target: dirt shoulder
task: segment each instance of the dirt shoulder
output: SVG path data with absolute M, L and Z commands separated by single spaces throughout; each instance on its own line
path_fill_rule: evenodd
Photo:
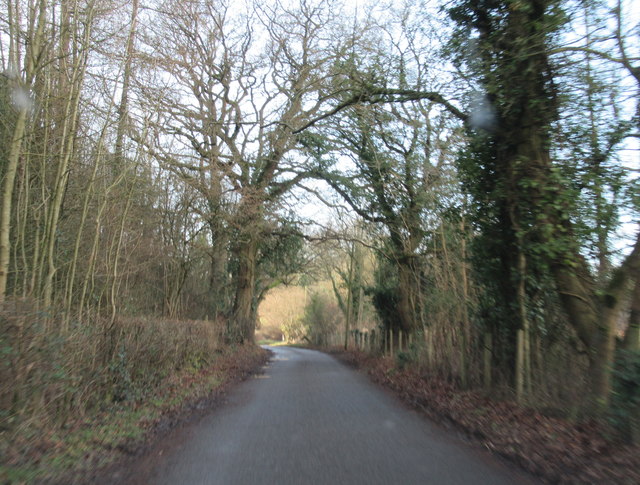
M 219 352 L 212 360 L 212 364 L 205 368 L 168 377 L 155 390 L 140 401 L 119 403 L 98 410 L 90 416 L 84 416 L 67 423 L 62 429 L 46 430 L 35 436 L 33 432 L 13 437 L 7 454 L 0 459 L 0 484 L 43 483 L 78 483 L 100 483 L 102 477 L 113 474 L 139 456 L 152 444 L 179 424 L 190 420 L 209 410 L 220 401 L 232 386 L 260 370 L 270 357 L 270 352 L 256 346 L 242 346 Z
M 492 400 L 478 391 L 459 391 L 447 382 L 422 375 L 417 371 L 408 367 L 399 370 L 392 358 L 376 357 L 356 351 L 332 351 L 333 355 L 342 361 L 368 374 L 373 381 L 391 390 L 405 402 L 422 412 L 434 421 L 451 426 L 461 431 L 468 437 L 550 483 L 585 484 L 640 484 L 640 447 L 624 445 L 606 437 L 608 432 L 594 423 L 576 423 L 562 419 L 543 415 L 535 410 L 519 406 L 514 402 Z

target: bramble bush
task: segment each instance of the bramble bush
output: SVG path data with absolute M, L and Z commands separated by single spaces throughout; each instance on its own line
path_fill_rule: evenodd
M 640 351 L 620 351 L 613 371 L 614 381 L 614 390 L 611 411 L 611 419 L 612 423 L 620 432 L 624 439 L 635 444 L 640 443 Z
M 209 364 L 222 345 L 223 322 L 205 321 L 176 321 L 140 318 L 120 318 L 112 322 L 108 319 L 100 318 L 73 322 L 66 328 L 58 316 L 34 311 L 32 302 L 21 300 L 7 301 L 0 309 L 0 413 L 0 429 L 6 437 L 26 426 L 35 429 L 50 429 L 63 426 L 69 419 L 115 402 L 141 400 L 166 377 L 181 371 L 195 371 Z

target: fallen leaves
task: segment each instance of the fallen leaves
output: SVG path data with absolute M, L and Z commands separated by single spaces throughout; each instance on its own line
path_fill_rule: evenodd
M 493 400 L 477 391 L 460 391 L 444 380 L 421 374 L 416 370 L 408 367 L 398 369 L 393 360 L 387 357 L 376 357 L 356 351 L 336 352 L 337 357 L 369 374 L 374 381 L 394 391 L 400 398 L 423 412 L 435 421 L 452 424 L 470 437 L 480 441 L 486 448 L 515 462 L 525 469 L 552 483 L 611 484 L 640 484 L 640 447 L 621 444 L 606 438 L 606 429 L 594 421 L 576 423 L 556 417 L 546 416 L 536 410 L 520 406 L 515 402 Z

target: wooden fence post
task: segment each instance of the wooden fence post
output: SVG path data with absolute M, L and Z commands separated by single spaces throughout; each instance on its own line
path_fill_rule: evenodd
M 491 387 L 492 378 L 491 373 L 492 368 L 491 364 L 492 356 L 492 336 L 490 332 L 486 332 L 484 335 L 483 362 L 484 362 L 483 370 L 484 369 L 483 375 L 484 385 L 485 390 L 489 390 Z
M 525 366 L 524 345 L 524 330 L 520 328 L 517 332 L 516 364 L 516 370 L 515 374 L 516 380 L 516 398 L 518 403 L 522 402 L 524 394 Z

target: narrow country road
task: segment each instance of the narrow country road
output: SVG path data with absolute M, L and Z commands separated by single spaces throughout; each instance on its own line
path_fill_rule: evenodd
M 127 480 L 132 484 L 276 484 L 280 485 L 299 484 L 447 484 L 531 484 L 535 481 L 485 452 L 467 445 L 455 436 L 430 423 L 369 382 L 365 377 L 320 352 L 290 348 L 273 348 L 275 355 L 265 372 L 238 386 L 229 396 L 228 401 L 208 415 L 171 435 L 139 463 Z

